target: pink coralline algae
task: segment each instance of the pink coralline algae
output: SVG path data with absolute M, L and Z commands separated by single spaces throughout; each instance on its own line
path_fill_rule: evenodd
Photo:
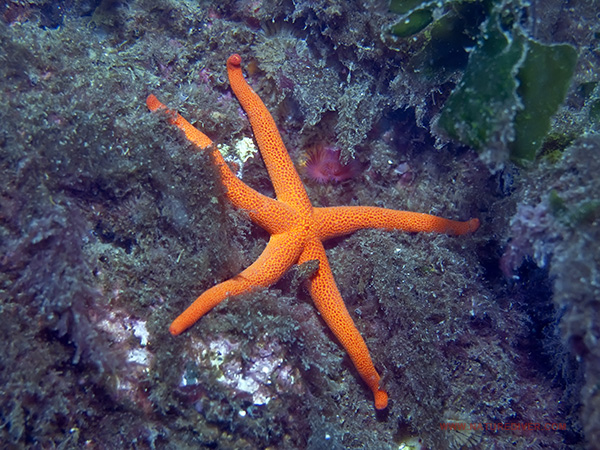
M 217 337 L 206 342 L 199 339 L 191 338 L 190 344 L 185 353 L 187 363 L 181 377 L 180 388 L 185 391 L 196 388 L 204 391 L 207 386 L 203 386 L 202 373 L 213 373 L 216 377 L 216 381 L 231 398 L 239 396 L 247 397 L 255 405 L 265 405 L 283 392 L 296 391 L 301 392 L 303 389 L 297 369 L 285 363 L 285 351 L 276 340 L 268 340 L 257 342 L 249 349 L 244 351 L 241 344 L 225 337 Z
M 511 220 L 511 238 L 500 261 L 500 267 L 505 276 L 512 278 L 519 278 L 514 273 L 521 265 L 526 257 L 531 257 L 539 267 L 545 267 L 551 254 L 558 237 L 553 230 L 554 218 L 550 212 L 548 203 L 544 201 L 535 206 L 520 204 L 517 208 L 517 212 Z
M 115 380 L 115 397 L 127 399 L 138 407 L 148 412 L 152 409 L 144 384 L 152 363 L 154 356 L 147 348 L 149 336 L 145 321 L 133 318 L 126 311 L 114 310 L 108 312 L 98 319 L 96 327 L 106 333 L 111 344 L 111 348 L 116 358 L 121 361 L 115 365 L 114 382 Z

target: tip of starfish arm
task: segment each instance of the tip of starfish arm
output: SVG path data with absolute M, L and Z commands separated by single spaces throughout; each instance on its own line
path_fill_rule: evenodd
M 382 390 L 378 390 L 374 392 L 375 407 L 377 410 L 381 410 L 387 408 L 388 404 L 388 396 L 386 392 Z
M 158 109 L 163 108 L 166 106 L 160 102 L 154 94 L 151 94 L 147 97 L 146 102 L 147 106 L 150 111 L 154 111 Z
M 228 66 L 241 66 L 241 64 L 242 60 L 240 55 L 236 53 L 237 54 L 233 54 L 228 58 L 227 63 Z
M 183 326 L 176 320 L 170 325 L 169 329 L 169 333 L 170 331 L 171 335 L 176 336 L 180 334 L 188 328 Z
M 469 227 L 469 232 L 474 232 L 479 228 L 480 224 L 480 220 L 477 218 L 473 218 L 468 221 Z

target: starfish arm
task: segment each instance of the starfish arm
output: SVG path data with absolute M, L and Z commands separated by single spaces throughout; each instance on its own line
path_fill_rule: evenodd
M 321 241 L 345 235 L 364 228 L 374 228 L 388 230 L 401 230 L 409 232 L 433 232 L 458 235 L 474 232 L 479 226 L 479 219 L 475 218 L 463 222 L 451 220 L 427 214 L 374 207 L 360 206 L 314 208 L 315 221 L 319 224 L 318 236 Z
M 179 316 L 171 324 L 169 330 L 172 335 L 179 335 L 194 324 L 211 309 L 227 298 L 252 291 L 261 288 L 265 288 L 276 282 L 298 259 L 301 252 L 301 245 L 293 243 L 301 240 L 296 231 L 272 236 L 265 249 L 256 261 L 238 275 L 209 289 L 203 293 Z
M 309 199 L 303 184 L 284 145 L 273 118 L 260 98 L 249 85 L 243 75 L 241 65 L 241 57 L 235 53 L 227 60 L 227 68 L 230 84 L 233 91 L 247 115 L 251 125 L 274 188 L 278 200 L 288 204 L 298 211 L 309 212 L 311 207 Z
M 299 264 L 311 260 L 319 260 L 319 268 L 317 272 L 308 282 L 308 289 L 318 310 L 326 323 L 347 352 L 361 377 L 373 392 L 376 409 L 383 409 L 387 407 L 388 397 L 387 393 L 379 388 L 380 377 L 374 366 L 365 342 L 356 327 L 346 308 L 336 284 L 322 244 L 318 239 L 314 238 L 307 243 L 299 259 Z
M 275 234 L 285 231 L 288 224 L 292 222 L 295 214 L 287 205 L 283 204 L 256 191 L 245 184 L 233 173 L 223 158 L 220 152 L 214 145 L 211 139 L 192 125 L 175 111 L 170 110 L 153 95 L 149 95 L 146 102 L 150 111 L 163 110 L 171 116 L 170 121 L 184 132 L 187 139 L 202 150 L 209 150 L 220 177 L 221 181 L 226 189 L 227 196 L 234 206 L 247 211 L 252 221 L 256 223 L 270 233 Z

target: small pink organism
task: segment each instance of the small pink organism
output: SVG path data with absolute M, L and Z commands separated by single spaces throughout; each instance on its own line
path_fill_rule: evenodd
M 340 182 L 351 178 L 358 174 L 360 170 L 360 165 L 358 161 L 354 159 L 345 164 L 340 161 L 340 150 L 332 146 L 326 145 L 318 145 L 311 148 L 307 151 L 307 159 L 302 165 L 307 176 L 312 180 L 322 184 L 330 182 Z

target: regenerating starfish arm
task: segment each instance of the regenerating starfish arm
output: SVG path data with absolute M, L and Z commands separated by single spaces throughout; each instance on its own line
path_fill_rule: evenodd
M 227 298 L 248 292 L 256 289 L 268 287 L 274 283 L 297 261 L 302 250 L 302 245 L 285 245 L 291 239 L 297 238 L 298 243 L 304 244 L 301 229 L 290 235 L 286 234 L 272 235 L 265 249 L 256 261 L 238 275 L 226 281 L 216 285 L 204 292 L 181 314 L 171 324 L 169 330 L 172 335 L 178 335 L 190 327 L 211 309 Z
M 221 181 L 226 189 L 228 198 L 235 207 L 246 210 L 253 221 L 270 233 L 276 234 L 285 231 L 290 223 L 295 221 L 296 213 L 288 206 L 256 191 L 245 184 L 233 173 L 223 158 L 220 152 L 214 145 L 211 139 L 192 125 L 178 113 L 169 109 L 152 94 L 147 97 L 146 103 L 150 111 L 163 110 L 170 116 L 169 121 L 184 132 L 188 140 L 203 150 L 210 150 L 214 164 L 218 168 Z M 273 217 L 279 217 L 278 221 L 273 221 Z
M 451 220 L 427 214 L 407 211 L 392 210 L 378 207 L 358 206 L 344 206 L 338 207 L 314 208 L 315 221 L 319 224 L 318 236 L 322 240 L 342 236 L 364 228 L 372 228 L 388 230 L 401 230 L 409 232 L 434 232 L 455 235 L 460 235 L 476 231 L 479 226 L 479 220 L 475 218 L 464 222 Z
M 249 85 L 243 75 L 241 67 L 241 58 L 237 53 L 227 59 L 227 68 L 230 85 L 242 107 L 246 113 L 251 125 L 274 188 L 277 199 L 288 204 L 297 211 L 307 213 L 312 207 L 303 184 L 284 145 L 273 118 L 260 98 Z

